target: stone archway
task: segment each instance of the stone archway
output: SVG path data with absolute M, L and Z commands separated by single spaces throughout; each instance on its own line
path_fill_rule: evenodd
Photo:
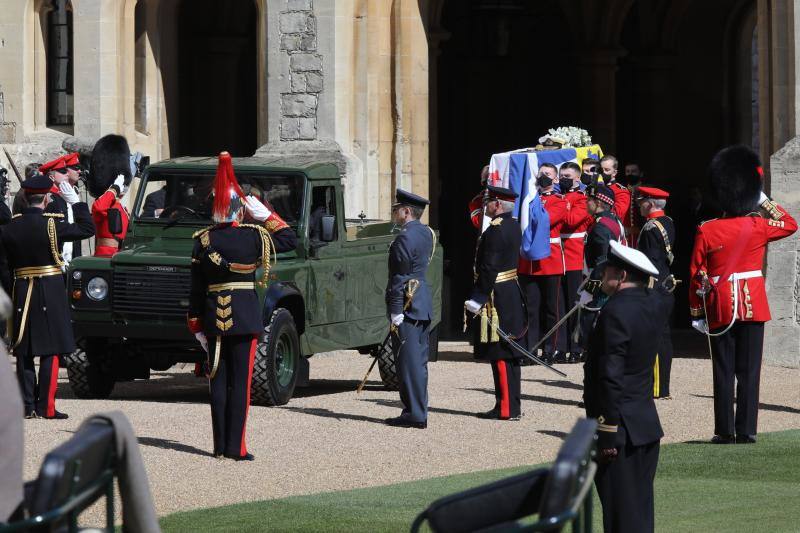
M 252 155 L 258 146 L 258 46 L 257 42 L 258 22 L 258 9 L 255 0 L 226 0 L 221 6 L 218 0 L 184 0 L 177 9 L 176 36 L 177 88 L 173 104 L 177 109 L 173 116 L 178 121 L 171 139 L 172 155 L 210 155 L 225 149 L 238 156 Z

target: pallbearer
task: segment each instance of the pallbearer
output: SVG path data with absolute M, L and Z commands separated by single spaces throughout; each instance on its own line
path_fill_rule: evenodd
M 17 372 L 24 403 L 25 418 L 66 419 L 67 415 L 54 409 L 59 367 L 59 355 L 75 351 L 75 345 L 63 274 L 64 259 L 61 253 L 63 243 L 72 242 L 91 237 L 95 231 L 86 202 L 78 202 L 71 204 L 75 223 L 61 222 L 65 215 L 45 212 L 51 201 L 52 180 L 38 173 L 21 184 L 28 205 L 3 230 L 0 240 L 0 272 L 4 288 L 11 295 L 14 308 L 8 331 L 12 349 L 17 361 Z M 34 360 L 39 357 L 38 385 L 36 379 Z
M 192 274 L 188 326 L 208 355 L 208 374 L 210 381 L 212 426 L 215 456 L 241 460 L 253 460 L 253 455 L 248 452 L 245 441 L 246 420 L 250 401 L 250 388 L 257 341 L 263 329 L 261 309 L 255 283 L 267 284 L 273 242 L 276 252 L 288 251 L 296 247 L 296 234 L 272 209 L 251 196 L 245 197 L 234 175 L 231 157 L 227 152 L 221 152 L 213 190 L 213 218 L 215 225 L 194 234 L 196 241 L 192 255 Z M 241 224 L 245 212 L 259 224 Z M 259 280 L 254 279 L 258 266 L 263 266 L 264 276 Z
M 487 186 L 486 216 L 492 218 L 488 227 L 479 238 L 474 265 L 474 284 L 469 300 L 465 302 L 465 320 L 474 331 L 476 358 L 489 360 L 492 366 L 495 388 L 496 403 L 494 408 L 481 416 L 505 420 L 518 420 L 521 415 L 520 380 L 520 354 L 499 335 L 498 328 L 516 340 L 525 337 L 527 325 L 524 297 L 517 279 L 517 270 L 521 240 L 521 230 L 518 222 L 512 215 L 517 194 L 506 188 Z
M 638 237 L 637 248 L 646 255 L 660 272 L 655 281 L 656 294 L 664 300 L 663 308 L 667 315 L 664 329 L 659 342 L 654 373 L 654 398 L 670 399 L 670 375 L 673 350 L 671 339 L 670 318 L 674 304 L 673 293 L 676 283 L 670 269 L 674 259 L 673 253 L 676 234 L 673 220 L 664 213 L 669 193 L 659 188 L 639 186 L 637 190 L 636 202 L 641 215 L 646 221 L 642 227 Z
M 789 236 L 797 230 L 797 223 L 786 211 L 771 200 L 762 191 L 762 169 L 757 155 L 746 146 L 733 146 L 722 150 L 713 158 L 711 166 L 711 185 L 718 204 L 725 212 L 724 217 L 703 223 L 697 231 L 690 267 L 691 284 L 689 293 L 691 314 L 696 320 L 695 327 L 703 331 L 709 328 L 713 349 L 713 375 L 715 430 L 714 443 L 752 443 L 756 440 L 760 374 L 763 348 L 764 323 L 771 319 L 762 270 L 767 243 Z M 736 400 L 736 408 L 734 417 L 734 392 Z M 734 377 L 737 384 L 734 391 Z

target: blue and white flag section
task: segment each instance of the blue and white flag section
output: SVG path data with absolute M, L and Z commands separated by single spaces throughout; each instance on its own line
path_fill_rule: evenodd
M 545 163 L 554 164 L 558 169 L 566 162 L 575 162 L 580 165 L 583 160 L 591 157 L 598 158 L 602 157 L 602 151 L 599 145 L 588 147 L 541 151 L 520 150 L 492 155 L 489 167 L 489 184 L 509 188 L 519 195 L 515 203 L 514 217 L 519 220 L 522 231 L 521 257 L 531 260 L 539 260 L 550 256 L 550 226 L 549 217 L 540 199 L 536 185 L 536 179 L 540 166 Z M 487 227 L 489 222 L 485 216 L 483 230 Z

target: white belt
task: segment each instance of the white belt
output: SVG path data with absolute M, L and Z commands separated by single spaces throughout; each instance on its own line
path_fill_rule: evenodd
M 555 237 L 557 238 L 550 238 L 549 242 L 552 244 L 561 244 L 561 240 L 560 237 Z
M 728 281 L 733 281 L 734 278 L 738 280 L 742 280 L 761 277 L 764 275 L 760 270 L 756 271 L 750 271 L 730 274 Z M 719 276 L 714 276 L 711 278 L 714 283 L 717 283 L 719 279 Z
M 586 232 L 577 232 L 579 233 L 575 233 L 561 234 L 560 237 L 562 239 L 569 239 L 584 238 L 586 234 Z

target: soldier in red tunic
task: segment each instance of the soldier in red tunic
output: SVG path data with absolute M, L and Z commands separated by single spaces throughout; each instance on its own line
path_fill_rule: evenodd
M 561 282 L 564 272 L 564 258 L 560 236 L 562 226 L 566 213 L 566 202 L 563 196 L 554 192 L 554 177 L 557 171 L 551 164 L 549 168 L 542 166 L 537 182 L 542 203 L 548 213 L 550 222 L 550 256 L 540 260 L 533 261 L 520 257 L 518 269 L 521 279 L 521 285 L 526 295 L 528 319 L 527 346 L 530 349 L 538 343 L 541 333 L 550 330 L 564 313 L 562 298 Z M 547 362 L 553 362 L 563 354 L 566 349 L 566 328 L 555 334 L 542 347 L 542 358 Z
M 561 238 L 565 261 L 565 269 L 564 280 L 562 284 L 564 306 L 566 310 L 571 309 L 578 300 L 578 291 L 583 279 L 584 253 L 584 246 L 586 234 L 594 221 L 587 209 L 587 198 L 584 192 L 580 190 L 580 184 L 581 168 L 575 163 L 570 162 L 563 165 L 560 170 L 559 186 L 565 198 L 567 209 L 561 231 Z M 573 333 L 577 325 L 577 315 L 573 314 L 566 324 L 566 350 L 568 354 L 565 362 L 579 362 L 584 359 L 583 348 L 575 341 Z
M 623 224 L 627 236 L 629 236 L 632 223 L 631 202 L 631 191 L 626 187 L 617 181 L 618 169 L 619 164 L 617 158 L 612 155 L 607 155 L 600 160 L 605 184 L 614 192 L 615 198 L 615 202 L 613 211 Z
M 711 162 L 711 184 L 718 203 L 725 213 L 723 217 L 705 222 L 698 228 L 690 265 L 690 312 L 696 319 L 692 325 L 711 336 L 712 350 L 715 424 L 713 443 L 755 443 L 757 430 L 758 398 L 765 322 L 771 319 L 762 270 L 767 243 L 789 236 L 797 230 L 797 222 L 785 211 L 762 193 L 762 171 L 758 157 L 750 148 L 734 145 L 720 151 Z M 736 381 L 736 409 L 734 418 L 734 377 Z
M 92 206 L 92 217 L 96 227 L 95 256 L 104 257 L 111 257 L 118 251 L 127 233 L 129 221 L 129 215 L 120 200 L 124 195 L 132 179 L 130 160 L 130 149 L 125 138 L 118 135 L 106 135 L 97 141 L 93 149 L 92 156 L 91 172 L 87 183 L 90 194 L 96 198 Z

